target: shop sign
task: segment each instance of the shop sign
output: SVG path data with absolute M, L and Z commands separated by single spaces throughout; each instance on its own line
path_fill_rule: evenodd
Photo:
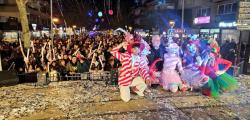
M 238 14 L 239 12 L 237 23 L 237 29 L 240 30 L 250 30 L 250 2 L 240 2 L 239 7 L 239 9 Z
M 208 29 L 201 29 L 200 32 L 203 33 L 209 33 L 210 30 Z
M 239 14 L 238 19 L 250 19 L 250 14 Z
M 220 29 L 200 29 L 200 33 L 204 33 L 211 34 L 216 33 L 220 33 Z
M 250 2 L 240 2 L 240 5 L 241 7 L 250 8 Z
M 247 26 L 238 26 L 237 29 L 240 30 L 250 30 L 250 26 L 246 25 Z
M 193 20 L 194 24 L 205 24 L 210 23 L 210 16 L 205 16 L 207 17 L 200 17 L 194 18 L 194 22 Z
M 210 33 L 220 33 L 220 29 L 210 29 Z
M 250 13 L 250 8 L 240 8 L 239 11 L 240 15 L 241 13 L 245 14 Z
M 236 27 L 236 22 L 220 22 L 219 25 L 219 27 Z
M 247 24 L 250 25 L 250 19 L 245 19 L 247 20 L 238 20 L 238 24 L 243 25 L 243 24 Z

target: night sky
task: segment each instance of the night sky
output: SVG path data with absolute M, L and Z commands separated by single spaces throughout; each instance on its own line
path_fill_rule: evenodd
M 100 25 L 100 28 L 109 28 L 121 26 L 130 25 L 132 21 L 131 17 L 130 19 L 131 13 L 131 9 L 135 6 L 134 1 L 135 0 L 120 0 L 120 12 L 119 9 L 118 10 L 119 6 L 118 0 L 53 0 L 53 15 L 54 17 L 58 17 L 61 21 L 57 24 L 59 25 L 63 25 L 66 21 L 67 26 L 78 25 L 76 26 L 81 27 L 83 26 L 87 28 L 92 28 L 95 24 Z M 100 11 L 104 12 L 103 13 L 103 17 L 98 17 L 98 12 Z M 113 15 L 109 15 L 108 12 L 109 9 L 113 10 Z M 89 14 L 91 12 L 92 16 Z M 64 21 L 65 18 L 65 22 Z

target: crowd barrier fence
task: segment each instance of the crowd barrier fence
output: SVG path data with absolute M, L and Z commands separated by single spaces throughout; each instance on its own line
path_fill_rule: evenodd
M 36 85 L 47 85 L 51 82 L 56 82 L 73 80 L 92 81 L 101 81 L 105 82 L 106 85 L 117 85 L 118 81 L 118 70 L 114 70 L 110 71 L 104 71 L 92 72 L 78 73 L 63 75 L 55 71 L 52 71 L 48 73 L 44 72 L 35 72 L 29 73 L 17 74 L 17 75 L 19 79 L 19 83 L 36 83 Z
M 91 72 L 79 73 L 63 75 L 58 72 L 54 71 L 48 72 L 50 73 L 42 72 L 38 72 L 40 73 L 35 72 L 29 73 L 17 74 L 17 75 L 19 79 L 19 83 L 36 83 L 36 85 L 47 85 L 51 82 L 56 82 L 73 80 L 77 80 L 88 81 L 86 80 L 93 81 L 101 81 L 105 82 L 106 85 L 117 85 L 118 83 L 118 70 L 114 70 L 110 71 L 105 71 Z M 231 67 L 230 68 L 227 72 L 229 74 L 235 77 L 236 77 L 243 73 L 243 69 L 244 61 L 243 61 L 238 64 Z

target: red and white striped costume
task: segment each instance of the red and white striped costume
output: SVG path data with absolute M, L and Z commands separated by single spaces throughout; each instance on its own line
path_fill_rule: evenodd
M 121 69 L 119 73 L 118 84 L 121 86 L 129 86 L 132 82 L 132 80 L 136 77 L 140 76 L 141 77 L 145 80 L 149 79 L 150 76 L 149 75 L 147 63 L 146 63 L 140 56 L 138 61 L 138 58 L 132 67 L 132 56 L 131 54 L 127 52 L 123 53 L 119 52 L 119 49 L 121 48 L 114 48 L 111 52 L 112 55 L 120 61 L 122 65 Z

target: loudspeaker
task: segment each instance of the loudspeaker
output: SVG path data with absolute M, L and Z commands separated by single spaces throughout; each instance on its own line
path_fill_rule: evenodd
M 17 85 L 19 82 L 18 78 L 15 72 L 11 71 L 1 71 L 0 74 L 0 87 L 6 86 Z
M 36 83 L 38 81 L 37 78 L 37 73 L 35 72 L 31 72 L 33 73 L 28 73 L 20 74 L 18 75 L 19 81 L 19 83 Z

